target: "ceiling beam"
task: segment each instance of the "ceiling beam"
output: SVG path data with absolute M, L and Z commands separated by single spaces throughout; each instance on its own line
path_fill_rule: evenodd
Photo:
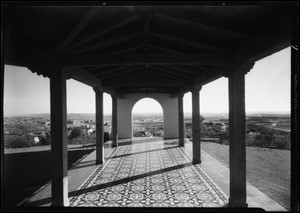
M 171 69 L 177 70 L 182 72 L 187 73 L 194 75 L 200 74 L 199 73 L 199 71 L 193 71 L 186 69 L 180 68 L 176 66 L 167 65 L 163 65 L 161 66 L 167 67 Z
M 268 32 L 263 32 L 257 35 L 249 42 L 248 42 L 241 46 L 234 52 L 233 57 L 233 61 L 237 62 L 254 61 L 254 62 L 275 53 L 281 50 L 290 46 L 291 44 L 291 38 L 289 33 L 286 29 L 281 31 L 279 29 L 271 31 L 270 29 Z
M 137 45 L 139 46 L 132 47 L 118 51 L 113 53 L 113 55 L 117 55 L 126 53 L 140 49 L 144 47 L 144 45 Z
M 98 76 L 99 78 L 104 79 L 108 79 L 113 77 L 114 80 L 116 78 L 114 77 L 125 76 L 123 75 L 127 76 L 131 73 L 135 73 L 137 71 L 143 69 L 140 67 L 135 67 L 137 68 L 133 68 L 122 70 L 120 71 L 122 72 L 117 72 L 109 74 L 105 74 L 104 76 Z
M 178 25 L 179 24 L 190 27 L 193 29 L 207 30 L 208 31 L 216 37 L 222 36 L 226 36 L 235 38 L 244 39 L 249 39 L 249 36 L 241 33 L 231 31 L 223 28 L 223 29 L 214 26 L 188 20 L 172 16 L 156 13 L 155 16 L 156 17 L 160 19 L 165 20 L 169 22 L 173 22 Z
M 117 71 L 131 67 L 133 66 L 131 65 L 127 65 L 125 66 L 121 66 L 110 69 L 107 69 L 103 71 L 104 70 L 100 68 L 98 69 L 94 69 L 92 73 L 92 74 L 96 76 L 100 75 L 104 75 L 109 73 Z
M 71 45 L 70 50 L 73 50 L 85 44 L 110 32 L 127 24 L 137 19 L 137 17 L 136 16 L 132 16 L 122 21 L 115 24 L 116 25 L 109 26 L 109 27 L 91 35 L 90 36 L 83 39 L 72 46 Z
M 200 43 L 201 40 L 198 41 L 200 42 L 197 42 L 181 38 L 175 37 L 171 35 L 164 35 L 160 33 L 153 32 L 149 33 L 153 36 L 157 37 L 166 41 L 169 41 L 174 42 L 178 44 L 179 43 L 189 46 L 194 47 L 198 49 L 203 49 L 207 50 L 212 51 L 224 52 L 226 50 L 223 48 L 221 48 L 207 42 L 204 42 Z
M 224 75 L 222 73 L 225 71 L 223 70 L 228 70 L 228 66 L 213 66 L 213 67 L 206 71 L 205 71 L 193 80 L 193 82 L 191 85 L 187 85 L 180 88 L 178 92 L 179 95 L 181 95 L 191 91 L 194 86 L 202 86 L 215 80 L 216 80 Z
M 179 73 L 174 70 L 170 70 L 170 69 L 165 67 L 161 67 L 151 66 L 151 69 L 166 73 L 168 73 L 170 75 L 175 76 L 173 75 L 179 76 L 184 78 L 188 78 L 190 77 L 185 74 Z
M 104 83 L 105 81 L 104 85 L 107 82 L 114 82 L 114 84 L 120 82 L 121 82 L 128 79 L 132 77 L 143 77 L 147 72 L 146 70 L 142 70 L 138 72 L 137 71 L 133 73 L 125 75 L 120 75 L 116 77 L 112 80 L 108 80 L 108 79 L 103 80 Z
M 154 87 L 155 90 L 150 90 L 152 89 L 146 90 L 142 89 L 144 88 L 127 87 L 123 87 L 121 88 L 117 88 L 116 91 L 118 94 L 133 93 L 149 93 L 147 94 L 154 93 L 177 93 L 179 89 L 171 87 L 158 88 Z
M 70 77 L 80 82 L 90 86 L 93 87 L 97 87 L 102 88 L 102 81 L 97 78 L 96 78 L 84 69 L 80 67 L 64 67 L 63 69 L 68 73 Z
M 147 46 L 148 46 L 155 49 L 163 51 L 177 54 L 181 54 L 183 52 L 178 51 L 163 47 L 151 44 L 147 44 Z
M 65 39 L 60 45 L 57 50 L 58 53 L 64 52 L 72 42 L 74 39 L 82 30 L 89 22 L 97 13 L 99 11 L 99 7 L 92 7 L 79 22 L 68 35 Z
M 223 76 L 223 74 L 222 74 L 227 67 L 228 66 L 213 66 L 212 68 L 206 71 L 205 71 L 200 75 L 193 80 L 193 86 L 202 86 L 219 78 Z
M 120 81 L 116 82 L 104 82 L 103 80 L 103 86 L 117 87 L 121 87 L 125 86 L 127 87 L 140 86 L 150 86 L 148 87 L 155 86 L 185 86 L 190 85 L 193 83 L 190 81 L 182 80 L 178 81 L 174 80 L 170 80 L 166 81 L 166 80 L 147 81 L 147 79 L 145 80 L 138 80 L 140 81 L 132 80 L 125 80 L 121 82 Z
M 93 43 L 89 45 L 81 47 L 76 50 L 76 49 L 72 51 L 71 50 L 72 54 L 77 54 L 91 51 L 103 48 L 104 47 L 110 46 L 118 43 L 130 40 L 142 36 L 142 33 L 140 32 L 136 33 L 131 33 L 126 35 L 122 35 L 116 38 L 111 39 L 107 40 L 103 40 L 102 42 L 98 43 Z
M 213 65 L 222 65 L 231 63 L 231 54 L 230 53 L 226 54 L 163 54 L 131 55 L 127 54 L 123 55 L 118 55 L 114 56 L 110 55 L 108 56 L 104 55 L 72 55 L 64 56 L 62 60 L 63 60 L 63 66 L 81 66 L 104 65 L 139 65 L 150 64 L 148 65 L 155 64 L 183 64 L 187 65 L 190 64 Z
M 162 73 L 164 72 L 153 70 L 152 68 L 150 69 L 149 70 L 149 74 L 154 74 L 150 76 L 150 77 L 158 79 L 162 80 L 161 79 L 169 80 L 170 79 L 181 80 L 182 78 L 182 77 L 171 75 L 170 75 L 166 73 Z

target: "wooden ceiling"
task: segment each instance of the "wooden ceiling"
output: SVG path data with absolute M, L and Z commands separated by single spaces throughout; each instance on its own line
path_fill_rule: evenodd
M 5 63 L 15 65 L 27 66 L 33 71 L 50 77 L 51 60 L 58 60 L 67 71 L 69 76 L 92 86 L 99 84 L 108 92 L 120 94 L 124 93 L 147 92 L 185 93 L 194 85 L 203 85 L 221 76 L 233 66 L 246 62 L 253 62 L 284 48 L 290 45 L 291 21 L 295 4 L 290 2 L 263 2 L 228 3 L 201 4 L 192 2 L 180 5 L 162 4 L 153 5 L 120 3 L 112 5 L 106 3 L 95 5 L 53 5 L 11 4 L 7 3 L 3 10 L 4 47 Z

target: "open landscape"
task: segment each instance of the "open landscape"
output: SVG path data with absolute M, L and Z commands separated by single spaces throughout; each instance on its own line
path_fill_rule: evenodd
M 37 115 L 6 117 L 4 122 L 5 142 L 5 161 L 6 165 L 5 172 L 6 190 L 9 192 L 6 197 L 10 205 L 15 205 L 23 199 L 48 182 L 51 174 L 49 162 L 51 162 L 50 153 L 51 136 L 50 127 L 50 118 L 48 114 Z M 288 114 L 249 114 L 247 118 L 247 180 L 256 187 L 287 209 L 289 208 L 290 194 L 290 118 Z M 69 168 L 77 161 L 95 149 L 94 142 L 95 144 L 95 118 L 94 114 L 68 114 L 68 162 Z M 214 157 L 228 167 L 229 153 L 228 146 L 228 115 L 224 114 L 203 114 L 201 118 L 202 124 L 201 129 L 203 138 L 202 149 Z M 160 114 L 134 114 L 131 122 L 148 123 L 163 123 L 163 116 Z M 191 139 L 191 117 L 185 114 L 186 131 L 187 137 Z M 104 119 L 104 123 L 111 124 L 111 115 L 105 115 Z M 145 132 L 153 133 L 153 128 L 148 125 L 142 130 Z M 223 123 L 227 128 L 222 129 L 216 124 Z M 214 142 L 204 142 L 208 140 Z

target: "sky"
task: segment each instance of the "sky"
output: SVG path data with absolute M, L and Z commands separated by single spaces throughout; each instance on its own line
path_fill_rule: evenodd
M 245 90 L 246 112 L 290 112 L 290 104 L 291 100 L 290 89 L 290 78 L 291 74 L 290 67 L 290 47 L 258 61 L 255 64 L 251 71 L 245 76 Z M 23 67 L 5 65 L 4 80 L 4 116 L 8 116 L 41 113 L 50 113 L 50 92 L 49 79 L 38 75 Z M 228 79 L 223 77 L 203 86 L 200 92 L 200 111 L 204 113 L 224 113 L 228 112 Z M 67 81 L 67 113 L 95 113 L 95 96 L 92 87 L 86 85 L 71 79 Z M 158 102 L 149 98 L 145 98 L 136 103 L 132 112 L 144 113 L 142 112 L 162 112 L 162 108 Z M 110 114 L 112 110 L 112 102 L 109 94 L 104 93 L 104 114 Z M 192 111 L 191 93 L 184 94 L 184 112 L 188 113 Z

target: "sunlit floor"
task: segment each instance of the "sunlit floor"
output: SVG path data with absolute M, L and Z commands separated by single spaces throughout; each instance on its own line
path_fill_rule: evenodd
M 70 200 L 71 206 L 106 207 L 221 207 L 228 203 L 228 198 L 220 189 L 202 170 L 198 164 L 192 165 L 189 155 L 172 140 L 147 141 L 135 140 L 132 144 L 125 141 L 116 149 L 110 155 L 104 165 L 100 165 L 84 183 Z
M 229 169 L 203 150 L 201 150 L 201 164 L 192 165 L 191 161 L 192 151 L 192 142 L 186 140 L 184 147 L 178 147 L 178 139 L 174 140 L 164 140 L 161 138 L 135 138 L 132 140 L 123 139 L 118 142 L 119 146 L 116 148 L 111 148 L 111 140 L 104 144 L 105 165 L 95 165 L 96 150 L 80 160 L 75 166 L 69 169 L 68 174 L 68 186 L 70 206 L 75 207 L 176 207 L 221 207 L 228 203 L 229 189 Z M 247 181 L 247 202 L 249 207 L 261 208 L 267 211 L 287 211 L 283 207 L 249 183 Z M 18 206 L 51 207 L 51 181 L 31 196 L 22 201 Z

